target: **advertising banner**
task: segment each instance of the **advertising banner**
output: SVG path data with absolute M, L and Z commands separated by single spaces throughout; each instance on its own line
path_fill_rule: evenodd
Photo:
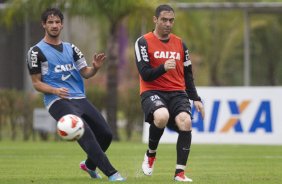
M 192 143 L 215 144 L 273 144 L 282 145 L 282 87 L 198 87 L 198 93 L 201 97 L 205 107 L 206 115 L 205 119 L 203 120 L 192 104 Z M 166 129 L 160 142 L 165 143 L 175 143 L 177 139 L 178 134 L 173 131 Z M 143 138 L 143 142 L 148 142 L 148 132 L 149 124 L 144 122 Z

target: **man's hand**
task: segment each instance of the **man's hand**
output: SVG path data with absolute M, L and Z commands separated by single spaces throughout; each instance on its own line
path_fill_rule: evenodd
M 201 101 L 194 101 L 194 105 L 197 111 L 201 113 L 202 118 L 204 121 L 205 115 L 205 110 L 203 105 Z
M 60 97 L 60 98 L 65 99 L 69 96 L 68 89 L 63 87 L 61 88 L 56 88 L 55 90 L 55 94 Z
M 164 69 L 167 71 L 173 69 L 177 68 L 176 67 L 176 61 L 174 59 L 170 59 L 166 61 L 165 61 L 164 65 Z
M 92 64 L 95 70 L 98 70 L 103 64 L 106 58 L 106 55 L 103 53 L 95 53 L 93 57 L 93 59 Z
M 105 54 L 103 53 L 95 53 L 93 57 L 92 66 L 94 67 L 85 67 L 80 70 L 80 74 L 84 77 L 83 78 L 87 79 L 94 76 L 103 64 L 106 58 Z

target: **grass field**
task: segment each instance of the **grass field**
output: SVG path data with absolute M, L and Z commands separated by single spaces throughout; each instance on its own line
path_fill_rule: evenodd
M 196 145 L 194 144 L 191 151 L 187 173 L 194 181 L 192 183 L 203 184 L 266 184 L 282 184 L 282 146 L 265 146 L 243 145 Z M 80 170 L 78 166 L 80 161 L 84 159 L 85 155 L 76 143 L 68 142 L 11 142 L 5 141 L 0 143 L 0 184 L 67 184 L 108 183 L 106 176 L 101 180 L 91 180 L 86 173 Z M 145 144 L 133 142 L 128 143 L 124 142 L 120 143 L 114 142 L 111 146 L 107 153 L 110 159 L 114 165 L 127 179 L 126 183 L 147 184 L 159 184 L 174 183 L 173 178 L 175 163 L 175 145 L 171 144 L 160 144 L 159 149 L 158 156 L 153 176 L 149 177 L 143 176 L 140 168 L 146 146 Z

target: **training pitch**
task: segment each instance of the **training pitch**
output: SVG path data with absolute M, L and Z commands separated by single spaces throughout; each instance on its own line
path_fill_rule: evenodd
M 66 142 L 62 141 L 56 142 L 20 142 L 2 141 L 0 144 L 0 184 L 52 184 L 56 183 L 63 184 L 79 184 L 108 183 L 107 177 L 103 176 L 103 180 L 96 180 L 90 179 L 88 175 L 79 169 L 79 162 L 84 159 L 85 155 L 76 142 Z M 193 179 L 193 183 L 202 184 L 249 184 L 253 183 L 258 184 L 278 184 L 282 183 L 282 146 L 237 145 L 200 145 L 192 144 L 187 175 Z M 173 178 L 176 156 L 176 149 L 174 144 L 160 144 L 153 175 L 149 177 L 143 175 L 140 169 L 143 157 L 146 149 L 146 145 L 138 142 L 114 142 L 110 147 L 107 154 L 113 164 L 127 180 L 125 183 L 140 184 L 165 184 L 174 183 Z

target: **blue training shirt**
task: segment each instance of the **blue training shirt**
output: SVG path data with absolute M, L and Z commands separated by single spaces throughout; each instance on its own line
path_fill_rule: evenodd
M 76 46 L 70 44 L 66 42 L 62 42 L 63 49 L 62 52 L 53 47 L 42 40 L 35 46 L 39 48 L 39 50 L 32 47 L 29 51 L 28 56 L 28 62 L 31 75 L 32 72 L 32 67 L 39 67 L 37 62 L 34 61 L 34 55 L 38 56 L 38 51 L 40 50 L 43 55 L 45 56 L 44 61 L 39 62 L 41 66 L 42 82 L 47 84 L 56 88 L 64 87 L 68 89 L 69 95 L 69 99 L 74 99 L 85 98 L 84 82 L 79 72 L 80 69 L 87 66 L 86 60 L 83 55 Z M 47 109 L 57 100 L 61 98 L 56 95 L 52 94 L 44 94 L 44 103 Z M 77 60 L 74 59 L 74 51 L 76 56 Z M 34 74 L 39 72 L 33 72 Z

